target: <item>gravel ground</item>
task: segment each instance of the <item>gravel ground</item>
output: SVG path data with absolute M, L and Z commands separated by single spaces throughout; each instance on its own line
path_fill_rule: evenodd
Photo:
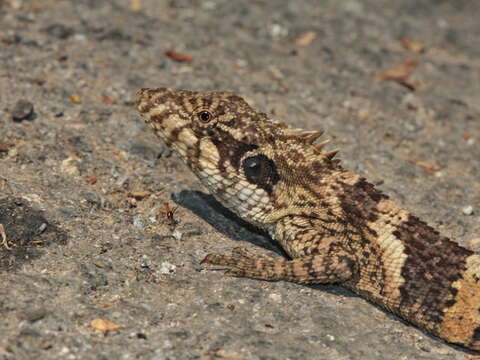
M 0 359 L 471 359 L 470 353 L 432 337 L 337 286 L 304 286 L 285 282 L 271 283 L 224 277 L 220 271 L 207 271 L 198 264 L 205 254 L 240 245 L 267 252 L 279 252 L 264 235 L 235 218 L 210 197 L 184 165 L 150 133 L 133 108 L 134 94 L 141 87 L 167 86 L 197 90 L 228 90 L 241 94 L 254 106 L 281 120 L 310 129 L 324 129 L 341 151 L 344 166 L 367 177 L 401 204 L 464 245 L 480 251 L 480 2 L 463 0 L 264 1 L 58 0 L 0 0 L 0 220 L 7 238 L 0 237 Z M 395 81 L 380 81 L 377 75 L 398 65 Z M 167 201 L 178 224 L 174 227 L 163 213 Z

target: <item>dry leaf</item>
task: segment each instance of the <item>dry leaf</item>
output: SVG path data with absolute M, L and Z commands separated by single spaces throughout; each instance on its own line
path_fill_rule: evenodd
M 318 35 L 314 32 L 310 31 L 311 32 L 306 32 L 298 37 L 295 41 L 295 44 L 298 46 L 304 47 L 310 45 L 316 37 Z
M 412 73 L 418 64 L 416 59 L 408 59 L 404 62 L 389 69 L 377 75 L 376 78 L 383 81 L 394 81 L 406 87 L 412 91 L 415 91 L 415 87 L 412 83 L 408 81 L 408 78 Z
M 108 268 L 109 265 L 101 260 L 93 260 L 93 262 L 92 263 L 99 268 L 104 269 L 104 268 Z
M 384 72 L 383 72 L 376 76 L 381 80 L 392 80 L 396 81 L 405 79 L 411 74 L 417 65 L 417 61 L 414 59 L 408 59 L 403 63 L 395 66 Z
M 141 10 L 142 6 L 142 0 L 130 0 L 130 7 L 133 12 L 139 12 Z
M 0 39 L 4 44 L 9 45 L 16 44 L 14 43 L 18 42 L 17 38 L 14 36 L 2 35 L 0 38 Z M 1 1 L 0 4 L 1 6 Z
M 119 324 L 117 324 L 107 319 L 102 318 L 98 318 L 91 321 L 90 325 L 96 332 L 106 334 L 110 331 L 114 331 L 119 329 L 122 326 Z
M 238 353 L 231 350 L 219 349 L 217 350 L 211 351 L 208 355 L 208 357 L 202 357 L 205 359 L 211 359 L 212 357 L 217 359 L 228 360 L 238 360 L 242 359 L 241 355 Z
M 417 166 L 424 172 L 430 175 L 435 175 L 441 168 L 438 164 L 430 162 L 426 162 L 420 161 L 413 159 L 408 159 L 407 161 Z
M 179 62 L 189 62 L 193 60 L 193 58 L 191 55 L 183 53 L 181 53 L 171 50 L 167 50 L 164 54 L 173 60 Z
M 79 95 L 77 94 L 71 94 L 70 97 L 71 101 L 76 104 L 77 104 L 81 103 L 81 99 Z
M 423 53 L 425 50 L 425 45 L 422 44 L 418 42 L 410 40 L 410 39 L 403 37 L 399 40 L 401 44 L 405 49 L 418 53 Z
M 111 105 L 113 104 L 113 99 L 111 97 L 107 96 L 102 96 L 102 101 L 104 104 Z

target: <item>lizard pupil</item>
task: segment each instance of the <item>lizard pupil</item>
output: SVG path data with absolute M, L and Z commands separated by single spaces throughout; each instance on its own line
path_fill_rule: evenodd
M 211 113 L 210 113 L 207 111 L 202 111 L 198 113 L 198 118 L 204 123 L 209 123 L 212 117 Z

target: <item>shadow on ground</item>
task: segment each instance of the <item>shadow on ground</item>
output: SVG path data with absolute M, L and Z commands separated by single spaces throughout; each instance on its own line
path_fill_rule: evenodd
M 213 196 L 197 191 L 184 190 L 172 195 L 173 200 L 178 204 L 189 209 L 193 213 L 207 222 L 218 231 L 222 233 L 227 237 L 237 241 L 247 241 L 255 245 L 274 252 L 281 257 L 288 258 L 288 256 L 281 247 L 272 241 L 267 233 L 249 223 L 247 223 L 217 201 Z M 331 285 L 314 284 L 310 285 L 302 285 L 322 291 L 326 291 L 333 294 L 348 297 L 357 297 L 354 293 L 337 285 Z
M 65 245 L 67 240 L 67 234 L 47 219 L 42 211 L 34 209 L 26 200 L 19 198 L 7 198 L 0 199 L 0 222 L 3 226 L 6 236 L 0 237 L 0 271 L 12 270 L 17 268 L 26 262 L 30 262 L 42 256 L 43 253 L 42 248 L 49 246 Z

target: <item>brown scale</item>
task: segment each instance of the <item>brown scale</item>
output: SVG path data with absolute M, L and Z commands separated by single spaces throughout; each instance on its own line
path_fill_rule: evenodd
M 303 283 L 338 283 L 400 316 L 406 320 L 450 342 L 480 351 L 480 256 L 441 235 L 426 224 L 398 206 L 364 179 L 343 169 L 334 157 L 339 150 L 324 151 L 328 141 L 315 143 L 323 133 L 298 129 L 268 119 L 265 114 L 256 112 L 240 97 L 227 93 L 202 93 L 170 89 L 143 89 L 138 92 L 137 107 L 147 123 L 151 124 L 157 134 L 179 153 L 217 199 L 245 220 L 267 230 L 289 255 L 291 259 L 276 259 L 251 253 L 244 249 L 235 248 L 231 255 L 210 254 L 201 263 L 227 267 L 229 275 L 268 280 L 285 280 Z M 259 200 L 244 207 L 238 205 L 247 194 Z M 206 178 L 202 166 L 213 166 L 212 179 Z

